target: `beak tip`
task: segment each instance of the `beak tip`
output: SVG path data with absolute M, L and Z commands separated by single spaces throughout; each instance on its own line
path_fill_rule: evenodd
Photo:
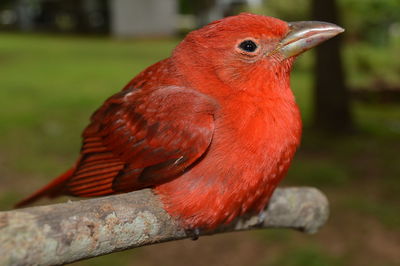
M 328 29 L 331 30 L 333 32 L 334 32 L 338 34 L 342 33 L 346 30 L 345 29 L 337 25 L 330 23 L 326 23 L 330 26 L 327 27 L 327 31 Z

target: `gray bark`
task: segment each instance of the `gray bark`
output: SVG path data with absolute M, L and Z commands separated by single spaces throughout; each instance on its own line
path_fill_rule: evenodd
M 151 244 L 181 239 L 190 237 L 164 210 L 160 201 L 150 190 L 146 189 L 141 191 L 94 199 L 79 201 L 0 212 L 0 265 L 59 265 L 123 250 Z M 229 225 L 222 226 L 211 232 L 203 233 L 207 234 L 265 228 L 292 228 L 314 234 L 326 221 L 329 213 L 328 202 L 325 196 L 315 188 L 291 188 L 277 189 L 262 215 L 246 215 L 237 219 Z

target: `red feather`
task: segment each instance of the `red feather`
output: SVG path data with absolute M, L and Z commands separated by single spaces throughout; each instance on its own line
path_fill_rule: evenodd
M 278 183 L 285 174 L 300 142 L 301 130 L 301 121 L 299 112 L 289 85 L 289 76 L 294 56 L 326 39 L 328 35 L 312 39 L 325 29 L 323 25 L 315 31 L 307 31 L 302 38 L 311 40 L 292 45 L 303 31 L 291 36 L 284 51 L 282 42 L 292 30 L 286 22 L 273 18 L 249 14 L 242 14 L 215 22 L 199 30 L 191 32 L 177 47 L 170 58 L 161 61 L 143 71 L 124 87 L 122 91 L 109 98 L 93 115 L 90 123 L 83 133 L 83 143 L 80 157 L 74 167 L 35 194 L 20 202 L 17 206 L 23 206 L 45 196 L 52 197 L 63 194 L 86 197 L 98 196 L 149 188 L 159 195 L 167 211 L 187 229 L 211 229 L 222 223 L 227 223 L 248 210 L 259 211 L 264 207 Z M 302 23 L 300 28 L 312 24 Z

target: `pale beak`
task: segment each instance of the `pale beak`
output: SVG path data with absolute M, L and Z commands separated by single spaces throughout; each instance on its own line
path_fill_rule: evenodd
M 276 50 L 280 52 L 286 58 L 299 55 L 300 54 L 335 36 L 340 33 L 344 32 L 344 29 L 334 24 L 325 22 L 313 21 L 301 21 L 297 22 L 292 22 L 288 23 L 290 29 L 288 33 L 280 42 Z

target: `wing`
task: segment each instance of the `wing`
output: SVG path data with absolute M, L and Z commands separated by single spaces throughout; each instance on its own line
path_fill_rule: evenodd
M 131 88 L 124 90 L 108 99 L 102 107 L 92 116 L 91 123 L 85 130 L 83 134 L 83 144 L 80 157 L 73 174 L 66 184 L 66 192 L 71 195 L 82 196 L 97 196 L 121 192 L 126 192 L 156 185 L 170 180 L 178 176 L 203 155 L 211 143 L 214 130 L 214 120 L 213 115 L 216 105 L 210 97 L 190 89 L 174 87 L 164 87 L 147 93 Z

